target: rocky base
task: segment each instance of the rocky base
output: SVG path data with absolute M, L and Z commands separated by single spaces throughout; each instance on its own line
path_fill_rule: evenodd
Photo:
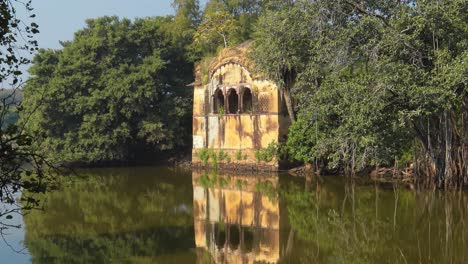
M 411 165 L 410 167 L 404 169 L 390 168 L 377 168 L 370 172 L 369 176 L 372 180 L 382 182 L 393 182 L 397 181 L 404 182 L 413 182 L 415 181 L 413 169 Z
M 247 163 L 223 163 L 217 164 L 216 168 L 214 168 L 211 164 L 205 165 L 201 163 L 192 163 L 191 167 L 194 169 L 203 170 L 209 170 L 216 169 L 220 171 L 231 171 L 254 172 L 276 172 L 279 170 L 278 166 L 271 165 L 258 163 L 249 164 Z

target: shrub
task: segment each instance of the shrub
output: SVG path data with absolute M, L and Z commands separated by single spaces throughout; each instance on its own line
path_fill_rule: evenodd
M 242 158 L 242 153 L 240 150 L 236 152 L 236 158 L 239 162 Z
M 229 153 L 227 153 L 222 150 L 220 150 L 220 152 L 218 154 L 218 159 L 219 161 L 228 160 L 226 159 L 230 158 L 228 154 Z
M 271 142 L 267 147 L 267 148 L 255 151 L 255 157 L 259 163 L 260 161 L 271 162 L 275 157 L 276 159 L 278 147 L 277 143 L 273 142 Z
M 197 154 L 197 155 L 206 167 L 210 158 L 211 152 L 211 150 L 206 148 L 202 148 Z

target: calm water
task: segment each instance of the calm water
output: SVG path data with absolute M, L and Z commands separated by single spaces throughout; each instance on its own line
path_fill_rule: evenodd
M 96 169 L 80 171 L 80 177 L 74 177 L 59 190 L 42 197 L 47 203 L 44 211 L 35 211 L 22 218 L 16 217 L 11 221 L 24 222 L 23 229 L 11 230 L 6 238 L 15 249 L 27 248 L 20 254 L 13 252 L 5 243 L 0 241 L 0 263 L 277 263 L 468 263 L 468 229 L 464 223 L 468 218 L 468 196 L 464 194 L 447 194 L 436 192 L 417 192 L 393 185 L 353 184 L 340 177 L 328 177 L 305 179 L 282 175 L 218 175 L 212 172 L 191 172 L 158 167 Z

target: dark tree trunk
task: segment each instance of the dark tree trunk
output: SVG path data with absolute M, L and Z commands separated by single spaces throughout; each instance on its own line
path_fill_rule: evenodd
M 291 97 L 290 90 L 289 88 L 285 88 L 284 90 L 283 88 L 283 93 L 287 109 L 289 117 L 290 117 L 292 123 L 294 123 L 296 120 L 294 110 L 293 102 Z

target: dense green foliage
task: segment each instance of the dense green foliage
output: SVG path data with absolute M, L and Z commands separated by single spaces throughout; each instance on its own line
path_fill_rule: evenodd
M 195 43 L 206 43 L 215 42 L 217 37 L 221 37 L 223 45 L 226 49 L 229 45 L 228 37 L 233 34 L 235 34 L 238 29 L 235 24 L 235 20 L 231 14 L 225 11 L 218 11 L 214 13 L 206 15 L 204 20 L 197 30 L 195 36 Z
M 234 46 L 252 38 L 254 27 L 261 13 L 270 1 L 260 0 L 209 0 L 206 4 L 201 16 L 201 23 L 196 30 L 194 37 L 194 42 L 191 46 L 191 51 L 199 56 L 199 58 L 210 56 L 217 52 L 220 49 L 229 46 Z
M 258 150 L 255 151 L 254 155 L 258 163 L 259 162 L 263 161 L 266 162 L 270 162 L 277 157 L 278 152 L 278 148 L 277 143 L 273 142 L 271 142 L 266 148 Z
M 170 17 L 145 18 L 132 21 L 115 17 L 105 17 L 96 19 L 89 19 L 85 28 L 77 32 L 73 41 L 63 43 L 63 50 L 41 50 L 34 60 L 34 65 L 30 70 L 32 76 L 25 89 L 25 106 L 29 109 L 36 109 L 30 121 L 26 124 L 29 132 L 42 136 L 41 147 L 54 155 L 55 161 L 77 161 L 89 163 L 112 160 L 123 160 L 132 159 L 136 153 L 149 150 L 160 151 L 173 150 L 186 144 L 189 135 L 191 106 L 190 101 L 191 90 L 184 86 L 192 80 L 193 64 L 189 63 L 182 43 L 186 37 L 172 34 L 173 25 Z
M 258 67 L 282 85 L 286 98 L 289 88 L 295 100 L 294 112 L 298 114 L 299 121 L 291 127 L 288 144 L 292 156 L 296 159 L 321 165 L 331 169 L 359 170 L 370 165 L 390 165 L 413 149 L 416 172 L 430 179 L 435 178 L 439 184 L 465 184 L 468 173 L 466 115 L 468 111 L 468 90 L 466 82 L 468 57 L 468 4 L 465 0 L 445 1 L 313 1 L 301 0 L 280 5 L 276 8 L 262 14 L 256 28 L 256 42 L 253 57 Z
M 288 112 L 290 117 L 293 122 L 296 120 L 291 95 L 291 91 L 294 87 L 297 76 L 304 68 L 309 58 L 308 49 L 312 37 L 309 31 L 309 24 L 304 22 L 309 16 L 308 11 L 299 3 L 294 5 L 286 1 L 278 7 L 279 9 L 268 10 L 262 14 L 256 26 L 254 47 L 251 56 L 256 63 L 257 70 L 265 74 L 271 79 L 277 83 L 282 91 L 285 99 Z

